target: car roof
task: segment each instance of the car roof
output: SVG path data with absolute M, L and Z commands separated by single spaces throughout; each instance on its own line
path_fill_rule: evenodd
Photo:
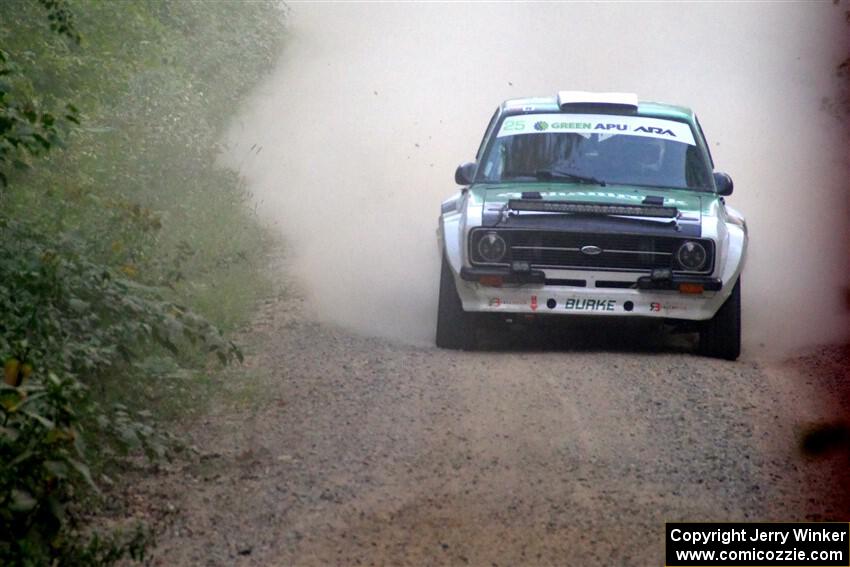
M 501 108 L 503 112 L 515 113 L 552 112 L 561 112 L 557 95 L 547 97 L 533 97 L 509 99 L 502 103 Z M 664 103 L 648 101 L 639 101 L 636 114 L 643 116 L 673 119 L 692 123 L 696 120 L 693 111 L 687 107 Z

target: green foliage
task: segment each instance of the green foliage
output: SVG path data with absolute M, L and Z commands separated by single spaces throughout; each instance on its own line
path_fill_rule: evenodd
M 248 277 L 225 298 L 217 286 L 222 280 L 236 280 L 239 273 L 253 273 L 262 263 L 265 236 L 245 204 L 249 197 L 238 184 L 235 174 L 216 166 L 222 132 L 230 115 L 260 76 L 270 68 L 282 43 L 282 13 L 274 2 L 228 2 L 154 1 L 115 3 L 79 0 L 69 6 L 75 11 L 74 25 L 82 36 L 82 47 L 45 32 L 43 9 L 25 0 L 8 0 L 0 4 L 0 42 L 29 79 L 22 91 L 48 108 L 62 108 L 69 99 L 78 108 L 82 126 L 75 129 L 68 150 L 48 155 L 43 166 L 29 171 L 8 170 L 9 183 L 18 189 L 6 193 L 4 207 L 9 215 L 24 219 L 46 232 L 75 232 L 87 246 L 90 258 L 124 268 L 142 283 L 171 286 L 182 304 L 204 309 L 204 315 L 229 328 L 244 320 L 259 282 Z
M 283 14 L 276 2 L 198 2 L 186 0 L 141 0 L 129 3 L 88 0 L 7 0 L 0 4 L 0 363 L 4 364 L 0 393 L 0 565 L 109 565 L 124 555 L 141 559 L 148 538 L 144 530 L 122 535 L 87 533 L 79 502 L 95 503 L 98 490 L 94 480 L 109 463 L 140 451 L 155 459 L 165 455 L 171 439 L 157 427 L 156 406 L 151 413 L 136 394 L 172 372 L 194 374 L 212 359 L 224 364 L 242 355 L 221 331 L 244 323 L 264 284 L 255 275 L 263 260 L 266 236 L 245 204 L 248 198 L 235 173 L 217 167 L 218 145 L 228 115 L 271 64 L 281 42 Z
M 18 243 L 13 248 L 0 247 L 0 272 L 7 274 L 0 286 L 0 312 L 4 313 L 0 326 L 0 351 L 22 360 L 34 357 L 47 362 L 53 357 L 60 357 L 49 369 L 77 374 L 99 373 L 115 365 L 118 360 L 129 361 L 147 345 L 153 343 L 163 346 L 176 355 L 181 341 L 204 345 L 225 363 L 239 351 L 208 322 L 177 304 L 162 300 L 159 290 L 134 282 L 110 267 L 88 261 L 79 251 L 74 240 L 59 241 L 50 246 L 17 223 L 8 221 L 0 226 L 0 240 Z
M 0 287 L 0 355 L 4 361 L 4 383 L 0 388 L 0 534 L 13 536 L 10 541 L 0 536 L 0 563 L 47 548 L 62 548 L 63 528 L 68 520 L 64 505 L 73 495 L 73 479 L 96 490 L 87 462 L 83 434 L 96 432 L 100 445 L 110 444 L 126 449 L 143 448 L 152 456 L 163 456 L 164 447 L 152 428 L 120 403 L 105 409 L 88 394 L 89 386 L 105 373 L 122 371 L 126 363 L 141 356 L 156 344 L 176 356 L 182 346 L 194 345 L 214 354 L 224 363 L 241 356 L 238 349 L 207 321 L 176 304 L 162 299 L 158 290 L 133 282 L 112 268 L 87 261 L 70 240 L 51 246 L 15 222 L 0 223 L 0 241 L 16 243 L 15 247 L 0 246 L 0 272 L 6 275 Z
M 20 100 L 15 97 L 10 79 L 22 80 L 19 67 L 10 61 L 8 54 L 0 48 L 0 186 L 7 186 L 7 175 L 3 172 L 11 167 L 25 169 L 29 167 L 26 157 L 43 155 L 53 147 L 62 145 L 63 134 L 68 122 L 79 123 L 76 107 L 68 104 L 63 118 L 57 119 L 55 115 L 39 108 L 33 100 L 29 99 Z
M 56 33 L 67 37 L 79 45 L 81 37 L 80 36 L 73 23 L 74 18 L 73 13 L 68 7 L 65 0 L 38 0 L 47 12 L 50 29 Z

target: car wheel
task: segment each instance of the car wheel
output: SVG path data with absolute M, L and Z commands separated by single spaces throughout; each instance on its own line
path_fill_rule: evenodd
M 741 348 L 741 304 L 740 291 L 741 283 L 739 278 L 735 285 L 731 294 L 712 319 L 705 322 L 700 331 L 699 352 L 707 356 L 729 360 L 735 360 L 739 357 Z
M 439 294 L 436 336 L 436 345 L 441 348 L 470 350 L 476 345 L 476 317 L 474 313 L 468 313 L 463 310 L 462 304 L 455 285 L 455 281 L 447 260 L 444 255 L 442 259 Z

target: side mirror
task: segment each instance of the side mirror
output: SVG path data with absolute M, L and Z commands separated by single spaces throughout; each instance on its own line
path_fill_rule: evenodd
M 456 169 L 455 176 L 455 182 L 459 185 L 471 185 L 477 168 L 477 164 L 473 162 L 468 162 L 461 165 Z
M 713 175 L 718 194 L 722 196 L 727 196 L 732 194 L 733 190 L 733 182 L 731 178 L 728 174 L 721 172 L 715 172 Z

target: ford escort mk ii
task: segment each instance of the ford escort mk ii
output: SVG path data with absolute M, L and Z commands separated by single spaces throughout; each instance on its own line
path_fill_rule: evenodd
M 488 317 L 514 318 L 518 315 L 654 317 L 699 333 L 699 351 L 706 355 L 733 360 L 740 356 L 740 278 L 747 248 L 747 230 L 743 216 L 724 202 L 734 187 L 728 174 L 715 172 L 712 157 L 696 116 L 688 107 L 639 101 L 634 94 L 563 91 L 556 96 L 505 101 L 493 114 L 474 161 L 458 167 L 455 178 L 462 190 L 443 202 L 437 233 L 442 257 L 436 342 L 442 348 L 474 348 L 477 327 Z

